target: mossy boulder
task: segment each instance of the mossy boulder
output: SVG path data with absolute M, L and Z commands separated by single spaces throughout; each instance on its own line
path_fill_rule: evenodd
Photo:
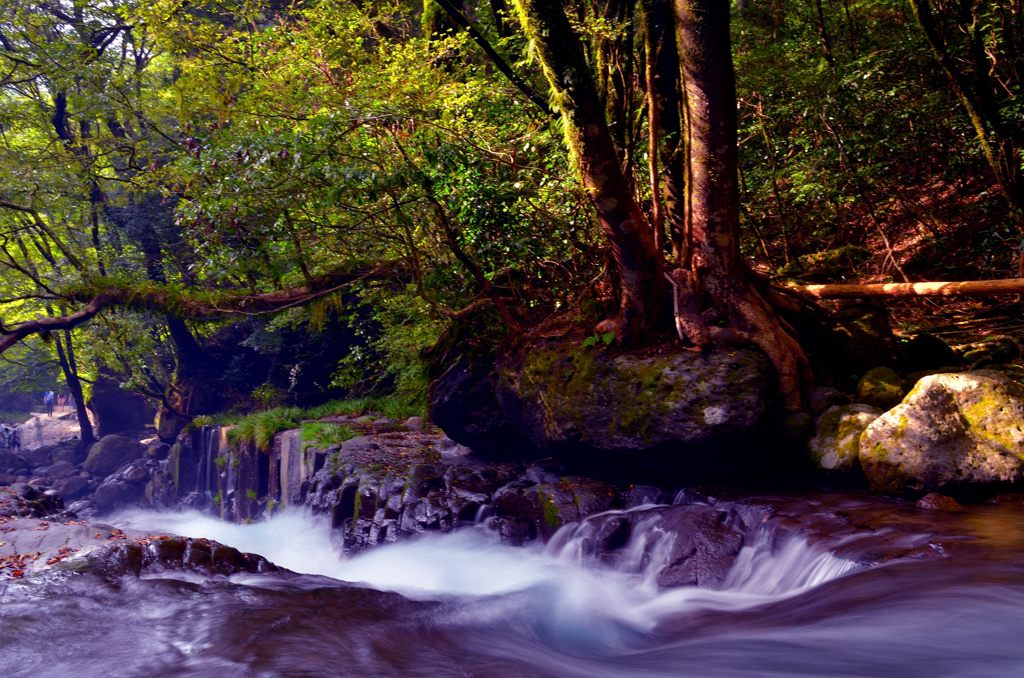
M 974 368 L 986 367 L 995 363 L 1006 363 L 1019 358 L 1024 354 L 1024 348 L 1018 340 L 1010 336 L 998 335 L 992 335 L 975 342 L 956 347 L 962 355 L 964 360 Z
M 893 335 L 886 308 L 872 303 L 840 303 L 832 314 L 832 338 L 824 355 L 819 351 L 818 360 L 825 371 L 834 375 L 843 384 L 852 383 L 856 376 L 873 367 L 896 365 L 897 341 Z
M 1016 483 L 1024 478 L 1024 386 L 996 371 L 975 371 L 952 374 L 936 374 L 921 379 L 901 404 L 885 413 L 869 425 L 860 438 L 860 463 L 874 492 L 892 495 L 920 495 L 928 492 L 973 491 Z
M 628 452 L 668 449 L 682 456 L 691 451 L 725 450 L 761 430 L 771 409 L 775 386 L 774 370 L 762 352 L 743 349 L 717 349 L 704 353 L 671 348 L 631 353 L 564 339 L 535 342 L 498 363 L 497 397 L 509 420 L 538 448 L 552 450 L 568 448 L 598 451 Z
M 856 401 L 886 410 L 900 403 L 905 393 L 902 377 L 889 367 L 877 367 L 870 370 L 862 376 L 857 385 L 855 397 Z
M 145 447 L 133 440 L 124 436 L 116 435 L 109 435 L 103 437 L 90 448 L 88 455 L 83 465 L 83 469 L 94 475 L 104 477 L 112 473 L 122 466 L 143 456 L 145 452 Z
M 861 433 L 882 414 L 882 410 L 865 404 L 855 404 L 843 406 L 832 406 L 816 421 L 815 434 L 808 445 L 813 459 L 820 468 L 830 471 L 849 473 L 858 468 L 859 446 Z

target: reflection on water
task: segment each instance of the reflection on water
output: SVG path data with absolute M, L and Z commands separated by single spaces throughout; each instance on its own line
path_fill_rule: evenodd
M 686 587 L 658 591 L 650 574 L 657 557 L 637 568 L 610 569 L 581 557 L 570 533 L 552 541 L 547 549 L 503 547 L 482 529 L 435 536 L 381 548 L 351 559 L 339 558 L 325 526 L 297 512 L 257 525 L 231 525 L 194 515 L 131 514 L 118 517 L 119 525 L 208 537 L 264 556 L 303 575 L 239 577 L 193 581 L 157 576 L 106 583 L 87 575 L 11 583 L 0 591 L 0 660 L 5 675 L 102 676 L 378 676 L 996 676 L 1024 675 L 1024 651 L 1018 638 L 1024 625 L 1024 571 L 1019 563 L 1021 511 L 1002 506 L 959 514 L 913 515 L 919 539 L 928 542 L 927 529 L 966 544 L 946 559 L 905 560 L 876 568 L 860 565 L 849 534 L 837 534 L 832 544 L 821 537 L 779 539 L 768 524 L 752 531 L 721 591 Z M 883 530 L 873 523 L 862 528 L 869 537 Z M 829 553 L 842 546 L 846 558 Z

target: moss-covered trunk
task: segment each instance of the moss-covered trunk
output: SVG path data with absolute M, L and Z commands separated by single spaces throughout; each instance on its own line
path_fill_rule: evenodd
M 663 275 L 663 259 L 656 247 L 651 229 L 632 192 L 620 165 L 594 80 L 580 40 L 572 28 L 561 5 L 547 0 L 516 0 L 522 23 L 532 42 L 554 94 L 555 103 L 564 121 L 566 140 L 606 237 L 610 244 L 621 282 L 620 310 L 616 329 L 620 339 L 628 343 L 643 341 L 667 327 L 668 291 Z

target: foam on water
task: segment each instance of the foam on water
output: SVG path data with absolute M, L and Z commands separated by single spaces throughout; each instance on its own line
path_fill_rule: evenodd
M 796 594 L 847 573 L 854 564 L 813 548 L 797 537 L 776 546 L 770 529 L 751 535 L 720 591 L 689 586 L 663 590 L 656 587 L 657 572 L 666 565 L 673 535 L 654 529 L 639 529 L 616 570 L 581 557 L 580 537 L 571 537 L 573 526 L 567 526 L 546 548 L 538 545 L 514 547 L 500 543 L 494 533 L 480 526 L 446 534 L 432 534 L 377 548 L 350 558 L 342 557 L 326 522 L 298 509 L 280 513 L 266 522 L 243 525 L 228 523 L 197 513 L 128 512 L 111 521 L 126 527 L 209 538 L 264 557 L 293 571 L 360 583 L 379 590 L 393 591 L 415 600 L 448 600 L 452 598 L 514 596 L 514 606 L 526 606 L 536 613 L 540 607 L 547 624 L 603 627 L 610 623 L 643 632 L 652 629 L 664 616 L 695 609 L 739 609 Z M 508 614 L 506 600 L 497 611 L 493 600 L 469 614 Z M 653 557 L 642 561 L 640 555 L 649 543 Z M 607 640 L 607 632 L 594 630 Z

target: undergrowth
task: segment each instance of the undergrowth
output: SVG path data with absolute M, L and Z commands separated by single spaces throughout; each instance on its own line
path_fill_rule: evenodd
M 354 431 L 340 424 L 314 421 L 332 416 L 343 416 L 373 415 L 393 419 L 402 419 L 422 414 L 422 407 L 417 403 L 411 402 L 396 396 L 385 396 L 331 401 L 311 408 L 277 407 L 246 415 L 232 421 L 228 415 L 198 416 L 192 420 L 193 426 L 214 425 L 231 425 L 228 438 L 232 444 L 252 443 L 258 450 L 267 451 L 275 434 L 282 431 L 301 427 L 303 440 L 319 447 L 342 442 L 354 436 Z

